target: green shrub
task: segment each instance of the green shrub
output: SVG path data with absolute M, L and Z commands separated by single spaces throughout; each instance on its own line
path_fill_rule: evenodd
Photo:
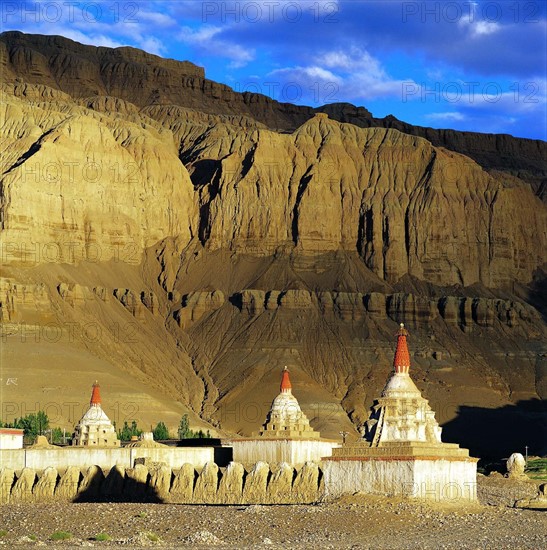
M 148 539 L 152 542 L 157 542 L 160 540 L 159 536 L 152 532 L 147 532 L 146 535 Z
M 121 441 L 130 441 L 133 436 L 140 436 L 143 432 L 137 425 L 137 421 L 133 420 L 130 427 L 126 420 L 122 428 L 123 429 L 118 430 L 118 436 Z
M 62 531 L 57 531 L 51 534 L 50 539 L 53 540 L 58 541 L 63 540 L 67 540 L 71 538 L 72 538 L 72 534 L 68 532 Z
M 99 541 L 107 541 L 111 540 L 111 536 L 106 533 L 100 533 L 94 537 L 94 540 Z
M 3 537 L 7 535 L 8 533 L 8 531 L 4 530 L 0 530 L 0 537 Z
M 532 479 L 547 480 L 547 459 L 532 459 L 528 461 L 525 471 Z

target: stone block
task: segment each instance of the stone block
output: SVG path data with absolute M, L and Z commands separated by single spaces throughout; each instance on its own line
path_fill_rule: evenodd
M 235 462 L 230 462 L 227 467 L 220 481 L 217 497 L 217 503 L 222 504 L 236 504 L 242 502 L 243 490 L 243 482 L 245 472 L 242 464 Z
M 243 492 L 243 502 L 251 504 L 257 503 L 265 503 L 267 496 L 267 486 L 270 473 L 270 469 L 268 464 L 264 462 L 257 462 L 253 467 L 246 477 Z
M 173 481 L 170 493 L 171 495 L 171 501 L 183 503 L 191 503 L 193 499 L 194 488 L 196 473 L 193 464 L 185 463 L 175 475 Z
M 58 471 L 53 467 L 48 467 L 43 472 L 34 486 L 33 489 L 34 500 L 39 501 L 45 501 L 50 500 L 53 498 L 58 478 Z

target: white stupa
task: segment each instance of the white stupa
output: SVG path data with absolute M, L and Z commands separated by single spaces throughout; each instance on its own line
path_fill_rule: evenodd
M 374 404 L 369 420 L 365 424 L 366 431 L 362 439 L 350 442 L 334 450 L 332 456 L 324 459 L 324 476 L 327 495 L 334 496 L 361 491 L 365 493 L 442 500 L 476 501 L 476 458 L 469 457 L 469 451 L 454 443 L 444 443 L 441 439 L 441 428 L 436 421 L 434 412 L 410 377 L 410 356 L 407 345 L 408 332 L 401 323 L 397 336 L 397 345 L 393 364 L 394 370 L 380 396 Z
M 269 437 L 319 439 L 320 434 L 311 427 L 307 416 L 303 413 L 297 400 L 292 394 L 292 386 L 290 381 L 288 368 L 286 366 L 282 372 L 282 376 L 280 392 L 273 401 L 265 423 L 256 435 L 260 437 Z
M 72 446 L 118 447 L 120 446 L 115 429 L 108 417 L 101 407 L 100 388 L 97 380 L 93 385 L 89 409 L 84 415 L 76 426 L 74 435 L 72 441 Z
M 238 438 L 224 441 L 233 448 L 233 461 L 251 465 L 261 460 L 272 464 L 285 462 L 298 467 L 308 461 L 319 461 L 322 457 L 331 455 L 333 448 L 339 445 L 337 441 L 321 438 L 320 433 L 312 428 L 307 417 L 301 409 L 297 399 L 292 393 L 292 386 L 286 365 L 282 372 L 280 392 L 273 400 L 265 422 L 258 432 L 254 432 L 251 438 Z
M 442 429 L 437 423 L 434 412 L 409 375 L 410 365 L 410 356 L 406 340 L 408 333 L 402 323 L 397 336 L 397 345 L 394 360 L 394 372 L 388 381 L 381 395 L 374 406 L 366 427 L 365 439 L 370 443 L 371 447 L 381 447 L 388 443 L 417 442 L 436 444 L 442 443 L 441 438 Z

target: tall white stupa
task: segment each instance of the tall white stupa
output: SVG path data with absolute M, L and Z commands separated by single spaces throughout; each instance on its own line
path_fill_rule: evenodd
M 333 450 L 332 456 L 324 459 L 325 486 L 329 497 L 358 491 L 391 496 L 414 497 L 440 501 L 453 500 L 476 501 L 476 458 L 469 457 L 469 451 L 453 443 L 443 443 L 441 439 L 441 429 L 436 421 L 434 412 L 410 377 L 410 356 L 407 344 L 408 333 L 401 323 L 397 336 L 397 345 L 393 364 L 394 370 L 380 396 L 375 402 L 362 439 L 350 442 Z
M 399 443 L 406 441 L 441 444 L 441 430 L 435 418 L 435 413 L 431 408 L 427 399 L 423 397 L 410 376 L 410 356 L 407 344 L 408 333 L 401 322 L 397 337 L 397 345 L 394 360 L 394 371 L 382 392 L 381 397 L 377 400 L 366 426 L 365 438 L 372 447 L 380 447 L 390 443 Z
M 83 416 L 75 428 L 75 432 L 72 441 L 72 446 L 116 447 L 120 446 L 115 429 L 108 417 L 101 407 L 100 387 L 97 381 L 93 384 L 89 410 Z

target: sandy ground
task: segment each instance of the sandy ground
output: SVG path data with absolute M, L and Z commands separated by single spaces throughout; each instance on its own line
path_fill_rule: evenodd
M 113 547 L 140 548 L 157 546 L 163 548 L 286 548 L 305 549 L 311 548 L 396 549 L 538 549 L 547 548 L 547 511 L 514 509 L 512 505 L 515 499 L 536 492 L 534 483 L 514 484 L 504 479 L 481 478 L 478 483 L 481 504 L 453 505 L 427 504 L 360 495 L 349 496 L 334 502 L 311 505 L 281 506 L 195 506 L 164 504 L 32 504 L 3 506 L 0 524 L 0 545 L 7 548 L 47 546 L 51 548 L 92 547 Z M 62 542 L 54 542 L 49 537 L 58 530 L 72 533 L 72 538 Z M 93 539 L 100 533 L 107 533 L 112 540 L 101 542 Z

